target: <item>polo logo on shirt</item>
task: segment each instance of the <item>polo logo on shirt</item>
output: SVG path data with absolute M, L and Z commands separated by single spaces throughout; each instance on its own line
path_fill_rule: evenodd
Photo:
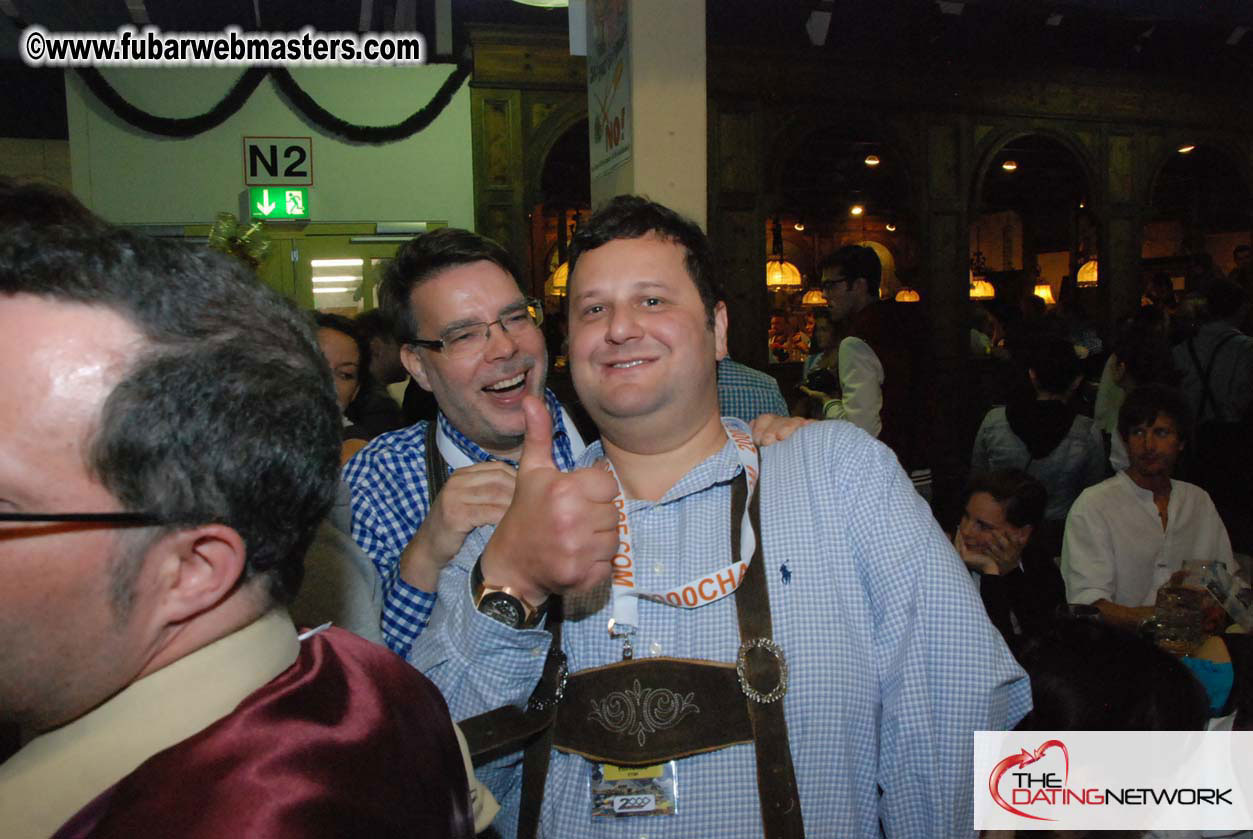
M 780 568 L 781 577 L 782 581 L 785 585 L 790 584 L 792 578 L 792 574 L 786 563 L 781 563 Z

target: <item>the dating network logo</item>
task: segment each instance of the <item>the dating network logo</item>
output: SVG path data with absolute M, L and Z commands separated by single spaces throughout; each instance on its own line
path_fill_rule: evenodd
M 1069 753 L 1065 744 L 1060 740 L 1053 739 L 1045 741 L 1032 752 L 1024 748 L 1018 754 L 1008 756 L 995 765 L 989 777 L 989 791 L 996 804 L 1010 813 L 1030 819 L 1056 821 L 1054 819 L 1025 812 L 1017 808 L 1014 804 L 1028 805 L 1037 802 L 1042 798 L 1049 803 L 1054 803 L 1058 792 L 1067 792 L 1066 788 L 1069 778 Z M 1063 773 L 1059 783 L 1056 773 L 1041 773 L 1033 775 L 1026 767 L 1039 762 L 1051 748 L 1060 750 L 1064 763 Z M 1006 801 L 1001 792 L 1001 781 L 1008 772 L 1014 780 L 1011 789 L 1011 803 Z

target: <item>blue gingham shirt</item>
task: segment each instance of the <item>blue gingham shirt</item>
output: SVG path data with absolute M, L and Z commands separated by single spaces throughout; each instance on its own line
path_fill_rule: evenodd
M 1029 682 L 990 623 L 966 571 L 891 451 L 848 423 L 826 422 L 805 426 L 784 442 L 763 449 L 761 522 L 774 634 L 789 662 L 790 684 L 784 705 L 807 835 L 814 837 L 878 837 L 881 823 L 888 837 L 972 836 L 972 732 L 1013 726 L 1031 707 Z M 431 624 L 408 657 L 442 690 L 455 720 L 510 703 L 523 704 L 539 679 L 550 637 L 544 629 L 513 630 L 475 611 L 469 595 L 468 574 L 492 530 L 483 527 L 471 534 L 458 557 L 444 571 Z M 745 744 L 682 759 L 677 765 L 678 815 L 592 821 L 588 784 L 593 764 L 579 757 L 554 751 L 541 816 L 541 834 L 550 837 L 754 837 L 762 835 L 753 746 Z M 639 586 L 663 591 L 730 564 L 730 483 L 743 467 L 730 444 L 685 475 L 659 502 L 628 500 Z M 735 661 L 740 638 L 733 596 L 690 611 L 641 600 L 635 655 Z M 609 595 L 606 589 L 567 599 L 563 643 L 572 672 L 620 660 L 622 646 L 608 637 Z M 482 767 L 477 773 L 504 806 L 496 824 L 503 837 L 515 834 L 522 774 L 518 755 Z M 580 459 L 585 466 L 602 454 L 596 443 Z
M 399 577 L 399 560 L 402 552 L 428 515 L 431 506 L 426 467 L 426 421 L 378 436 L 345 465 L 343 476 L 351 491 L 352 518 L 351 535 L 364 553 L 370 557 L 382 580 L 384 600 L 381 623 L 384 640 L 393 651 L 404 657 L 427 623 L 437 596 L 412 586 Z M 553 422 L 553 455 L 556 465 L 564 471 L 573 468 L 574 460 L 559 401 L 550 390 L 544 394 Z M 437 417 L 440 430 L 474 463 L 497 460 L 453 426 L 441 411 Z
M 735 417 L 749 423 L 757 416 L 763 413 L 771 413 L 788 417 L 789 411 L 776 380 L 768 374 L 734 361 L 727 357 L 717 363 L 717 387 L 720 413 L 725 416 Z

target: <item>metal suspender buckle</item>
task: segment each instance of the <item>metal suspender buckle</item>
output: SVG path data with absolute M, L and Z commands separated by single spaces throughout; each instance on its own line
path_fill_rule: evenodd
M 736 670 L 741 690 L 746 697 L 753 701 L 763 704 L 772 703 L 782 698 L 786 694 L 788 686 L 788 668 L 782 647 L 772 640 L 767 638 L 758 637 L 741 642 L 736 663 Z M 749 681 L 750 657 L 754 650 L 760 650 L 769 654 L 770 658 L 761 653 L 753 655 L 752 676 L 760 685 L 762 678 L 772 669 L 778 673 L 773 688 L 764 693 L 752 686 Z M 771 658 L 774 666 L 770 667 Z

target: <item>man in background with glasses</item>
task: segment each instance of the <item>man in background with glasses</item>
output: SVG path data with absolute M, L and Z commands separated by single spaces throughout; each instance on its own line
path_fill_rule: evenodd
M 95 226 L 37 228 L 6 225 L 0 240 L 0 569 L 0 724 L 17 723 L 26 744 L 0 766 L 0 824 L 7 839 L 59 836 L 472 836 L 465 772 L 445 706 L 433 687 L 389 652 L 335 628 L 298 635 L 285 609 L 301 583 L 304 553 L 330 505 L 338 478 L 339 418 L 328 372 L 306 319 L 239 265 L 206 250 Z

